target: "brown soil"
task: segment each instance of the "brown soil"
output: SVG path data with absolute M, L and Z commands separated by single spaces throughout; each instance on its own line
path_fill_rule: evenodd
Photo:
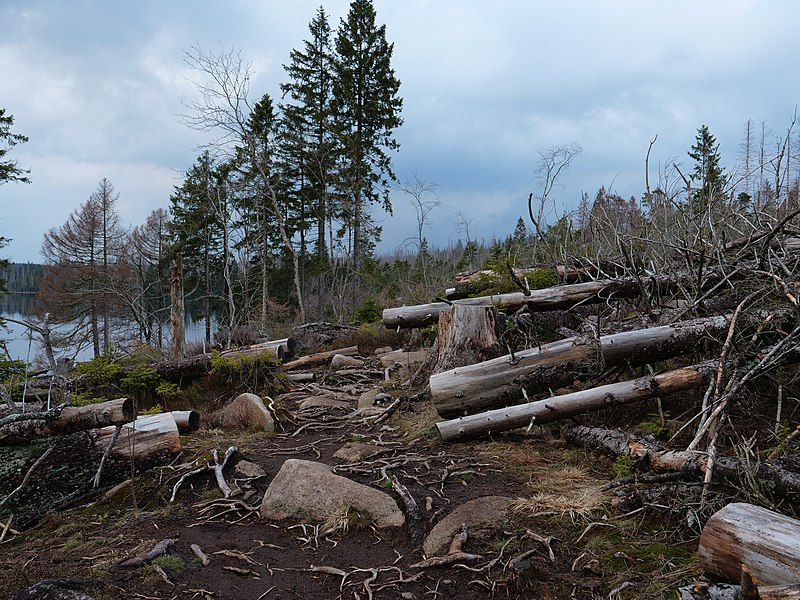
M 562 446 L 549 432 L 503 437 L 499 441 L 441 445 L 433 431 L 434 412 L 426 402 L 405 402 L 399 412 L 380 425 L 340 418 L 343 412 L 309 413 L 281 435 L 232 435 L 208 429 L 184 438 L 184 455 L 176 461 L 162 459 L 160 468 L 141 464 L 133 495 L 129 490 L 107 504 L 83 494 L 97 462 L 83 436 L 75 436 L 33 474 L 30 489 L 13 500 L 14 527 L 30 528 L 0 546 L 0 598 L 47 578 L 83 578 L 81 590 L 95 598 L 172 598 L 255 599 L 409 598 L 438 600 L 444 598 L 603 598 L 615 591 L 615 598 L 674 598 L 674 585 L 690 581 L 700 573 L 694 560 L 697 527 L 687 529 L 684 508 L 694 492 L 684 484 L 667 484 L 660 495 L 629 516 L 618 511 L 607 494 L 586 507 L 569 504 L 586 490 L 594 491 L 614 476 L 609 459 Z M 244 502 L 257 509 L 266 487 L 288 457 L 302 458 L 339 466 L 338 472 L 359 482 L 386 489 L 381 469 L 389 469 L 409 490 L 423 511 L 428 497 L 433 505 L 424 515 L 425 532 L 463 502 L 492 494 L 528 499 L 528 511 L 517 514 L 512 523 L 487 540 L 468 539 L 463 551 L 485 557 L 467 567 L 411 568 L 423 558 L 421 544 L 412 544 L 408 531 L 377 530 L 354 523 L 349 530 L 322 537 L 313 523 L 266 522 L 255 513 L 223 501 L 211 473 L 193 477 L 183 485 L 174 504 L 168 502 L 174 483 L 188 468 L 182 462 L 205 456 L 214 447 L 223 453 L 230 444 L 240 448 L 235 458 L 253 461 L 265 469 L 266 477 L 241 484 Z M 163 539 L 174 539 L 178 560 L 160 560 L 161 575 L 151 566 L 124 569 L 117 566 L 121 560 L 147 551 Z M 386 451 L 350 469 L 332 456 L 349 440 L 377 444 Z M 129 476 L 129 466 L 113 462 L 103 480 L 108 486 Z M 0 484 L 0 499 L 17 485 L 26 468 L 20 466 Z M 353 403 L 370 382 L 357 378 L 337 384 L 352 393 Z M 80 506 L 52 512 L 42 519 L 35 507 L 63 505 L 65 496 Z M 553 561 L 544 546 L 525 534 L 529 530 L 541 536 L 552 536 Z M 197 543 L 212 561 L 203 567 L 189 548 Z M 281 407 L 293 410 L 298 399 L 282 400 Z

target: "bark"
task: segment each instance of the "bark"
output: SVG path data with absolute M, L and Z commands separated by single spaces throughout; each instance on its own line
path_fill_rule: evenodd
M 33 413 L 14 414 L 0 420 L 0 445 L 27 443 L 35 439 L 89 430 L 110 425 L 113 433 L 114 426 L 130 422 L 136 417 L 133 401 L 127 397 L 105 402 L 86 406 L 60 406 L 49 411 Z
M 560 420 L 588 412 L 600 410 L 611 406 L 635 402 L 696 388 L 706 382 L 715 368 L 711 363 L 669 371 L 661 374 L 593 388 L 542 400 L 495 410 L 442 422 L 436 424 L 443 441 L 454 441 L 477 436 Z
M 638 459 L 644 468 L 658 472 L 681 471 L 690 475 L 705 475 L 708 460 L 707 455 L 693 451 L 682 451 L 668 450 L 656 444 L 622 431 L 568 424 L 561 428 L 562 436 L 569 442 L 582 447 L 602 450 L 614 456 L 626 454 Z M 774 483 L 774 495 L 787 499 L 791 503 L 800 503 L 800 457 L 794 456 L 759 463 L 752 467 L 742 464 L 734 457 L 715 457 L 713 474 L 715 480 L 725 480 L 740 486 L 742 474 L 749 468 L 756 468 L 755 477 Z
M 435 373 L 446 371 L 461 366 L 473 364 L 497 357 L 502 353 L 496 331 L 496 311 L 491 307 L 464 305 L 457 305 L 450 311 L 439 313 L 439 329 L 437 339 L 437 362 L 434 368 Z
M 559 286 L 533 291 L 527 296 L 522 292 L 517 292 L 457 300 L 451 304 L 440 302 L 419 305 L 385 309 L 383 313 L 383 325 L 388 328 L 406 328 L 423 327 L 437 323 L 440 312 L 451 310 L 452 305 L 494 306 L 498 311 L 513 312 L 525 306 L 532 312 L 569 309 L 579 304 L 588 304 L 638 296 L 641 290 L 635 279 L 620 279 L 618 280 L 606 280 Z
M 161 452 L 176 453 L 181 451 L 180 435 L 176 421 L 170 412 L 139 417 L 133 422 L 123 426 L 117 441 L 111 450 L 112 454 L 118 458 L 129 460 L 132 456 L 137 460 L 145 459 Z M 105 427 L 95 431 L 95 442 L 97 450 L 103 452 L 109 444 L 114 434 L 115 427 Z
M 196 431 L 200 428 L 201 420 L 200 415 L 197 411 L 191 410 L 186 411 L 171 411 L 170 413 L 175 421 L 180 433 L 190 433 Z
M 181 254 L 177 253 L 175 257 L 171 271 L 170 280 L 170 321 L 171 343 L 171 356 L 172 360 L 177 361 L 183 356 L 185 342 L 184 315 L 183 267 Z
M 698 555 L 706 572 L 724 581 L 740 582 L 743 567 L 751 577 L 761 586 L 796 584 L 800 579 L 800 521 L 779 513 L 747 503 L 732 503 L 717 512 L 707 521 L 699 542 Z
M 514 272 L 519 279 L 524 281 L 526 277 L 546 271 L 553 273 L 558 281 L 564 283 L 576 283 L 589 281 L 603 275 L 598 267 L 590 266 L 585 267 L 558 265 L 554 266 L 545 266 L 522 268 L 515 268 Z M 505 280 L 505 274 L 499 274 L 492 270 L 479 270 L 458 273 L 454 279 L 454 287 L 446 289 L 445 293 L 447 300 L 462 299 L 481 291 L 479 285 L 484 281 L 490 282 L 495 281 L 499 282 Z M 615 267 L 609 272 L 614 275 L 621 273 L 621 269 Z
M 358 346 L 351 346 L 300 357 L 283 365 L 283 369 L 287 371 L 330 362 L 336 354 L 341 354 L 347 356 L 358 355 Z
M 700 341 L 707 339 L 715 341 L 717 336 L 724 335 L 728 325 L 728 317 L 717 316 L 610 335 L 598 339 L 586 338 L 571 338 L 476 364 L 436 374 L 429 379 L 433 404 L 442 417 L 453 417 L 511 404 L 523 398 L 523 388 L 530 394 L 571 384 L 577 379 L 586 378 L 600 372 L 603 368 L 624 363 L 641 365 L 682 354 L 694 350 Z
M 158 362 L 151 365 L 166 381 L 186 383 L 193 381 L 208 374 L 212 367 L 212 353 L 207 353 L 178 360 Z M 289 338 L 282 340 L 270 341 L 238 349 L 227 350 L 218 354 L 222 358 L 256 356 L 264 352 L 268 352 L 278 359 L 282 359 L 286 354 L 289 348 L 294 348 L 294 341 Z

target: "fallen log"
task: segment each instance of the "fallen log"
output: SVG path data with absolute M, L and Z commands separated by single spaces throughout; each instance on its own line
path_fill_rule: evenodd
M 714 341 L 726 331 L 729 323 L 727 316 L 716 316 L 604 336 L 598 339 L 588 338 L 572 338 L 555 342 L 483 362 L 431 375 L 430 388 L 433 404 L 441 417 L 453 417 L 514 403 L 523 397 L 523 387 L 529 394 L 570 384 L 577 379 L 588 377 L 607 367 L 624 363 L 641 365 L 686 353 L 696 348 L 701 339 Z
M 184 384 L 204 377 L 211 370 L 213 353 L 206 353 L 173 361 L 166 361 L 150 364 L 166 381 Z M 282 340 L 271 341 L 238 349 L 227 350 L 218 354 L 222 358 L 256 356 L 265 352 L 280 360 L 287 356 L 290 348 L 294 349 L 294 341 L 289 342 L 290 338 Z
M 338 354 L 349 356 L 353 356 L 358 354 L 358 346 L 352 346 L 350 347 L 342 348 L 313 354 L 297 358 L 282 365 L 283 370 L 292 370 L 325 363 L 330 361 Z
M 455 305 L 451 311 L 443 312 L 439 314 L 439 329 L 437 337 L 437 361 L 434 369 L 434 373 L 443 372 L 461 366 L 477 363 L 499 356 L 502 352 L 497 335 L 496 312 L 492 307 L 465 305 Z
M 659 374 L 593 388 L 529 403 L 508 407 L 437 423 L 436 426 L 443 441 L 449 442 L 477 436 L 555 421 L 617 405 L 635 402 L 696 388 L 706 383 L 716 366 L 709 363 L 674 370 Z
M 128 459 L 132 456 L 137 460 L 145 459 L 159 452 L 178 453 L 181 449 L 180 434 L 175 419 L 170 412 L 158 414 L 141 416 L 131 423 L 123 425 L 121 432 L 110 453 L 120 459 Z M 97 451 L 104 451 L 113 438 L 115 427 L 105 427 L 96 430 L 94 435 Z
M 197 411 L 191 410 L 186 411 L 170 411 L 170 413 L 174 419 L 180 433 L 189 433 L 199 430 L 201 422 L 200 415 Z
M 590 282 L 557 286 L 533 291 L 527 296 L 522 292 L 516 292 L 458 300 L 451 303 L 441 302 L 384 309 L 383 314 L 383 323 L 386 328 L 407 328 L 424 327 L 437 323 L 440 312 L 451 310 L 452 305 L 494 306 L 498 311 L 513 312 L 525 306 L 532 312 L 569 309 L 579 304 L 588 304 L 635 297 L 640 294 L 640 287 L 635 279 L 619 279 L 617 280 L 602 280 Z
M 604 451 L 615 457 L 625 454 L 637 459 L 643 468 L 658 472 L 681 471 L 692 476 L 705 475 L 708 459 L 707 454 L 694 451 L 669 450 L 637 436 L 623 431 L 588 427 L 569 423 L 562 426 L 561 431 L 562 438 L 577 446 Z M 757 478 L 773 482 L 775 495 L 796 503 L 800 501 L 800 457 L 794 456 L 759 463 L 753 467 Z M 747 467 L 739 462 L 735 457 L 717 456 L 714 461 L 713 480 L 724 480 L 739 485 L 741 477 Z
M 62 405 L 48 411 L 32 413 L 16 413 L 0 420 L 0 445 L 26 443 L 34 439 L 78 432 L 111 425 L 112 432 L 114 427 L 134 420 L 136 415 L 133 401 L 127 397 L 85 406 L 72 406 Z
M 712 576 L 731 583 L 740 581 L 743 569 L 761 586 L 797 584 L 800 580 L 800 521 L 779 513 L 747 503 L 731 503 L 715 513 L 706 523 L 699 542 L 698 553 L 702 567 Z
M 513 272 L 523 282 L 526 278 L 534 282 L 531 288 L 542 287 L 534 285 L 536 280 L 548 279 L 563 283 L 576 283 L 588 281 L 599 278 L 597 276 L 605 277 L 621 275 L 621 269 L 616 267 L 604 274 L 595 266 L 583 267 L 558 265 L 554 266 L 533 266 L 525 268 L 514 268 Z M 454 279 L 454 287 L 445 289 L 445 297 L 449 300 L 462 299 L 503 283 L 508 281 L 507 273 L 484 269 L 476 271 L 470 271 L 457 273 Z

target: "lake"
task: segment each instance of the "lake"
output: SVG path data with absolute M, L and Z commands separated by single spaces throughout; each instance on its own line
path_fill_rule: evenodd
M 34 333 L 31 341 L 28 329 L 24 326 L 16 323 L 6 322 L 8 332 L 0 330 L 0 339 L 5 339 L 12 359 L 25 360 L 29 362 L 38 354 L 43 354 L 39 336 Z M 0 316 L 21 320 L 30 320 L 33 301 L 35 296 L 31 294 L 10 294 L 0 296 Z M 188 313 L 185 320 L 186 336 L 186 341 L 190 342 L 202 340 L 205 333 L 203 321 L 194 321 Z M 80 361 L 92 359 L 92 350 L 90 346 L 81 351 L 76 358 Z M 215 332 L 215 323 L 212 323 L 212 338 Z

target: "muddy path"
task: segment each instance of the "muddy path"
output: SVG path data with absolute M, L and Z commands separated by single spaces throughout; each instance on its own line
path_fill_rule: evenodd
M 395 383 L 381 381 L 380 373 L 334 374 L 322 369 L 323 384 L 300 386 L 276 402 L 292 419 L 281 434 L 234 434 L 208 428 L 185 438 L 183 455 L 171 464 L 147 472 L 109 502 L 93 501 L 69 510 L 52 512 L 38 525 L 0 545 L 0 598 L 47 578 L 76 579 L 75 586 L 91 598 L 197 598 L 226 599 L 431 598 L 649 598 L 674 597 L 674 587 L 701 574 L 694 559 L 697 533 L 684 522 L 686 502 L 693 502 L 693 490 L 682 483 L 666 484 L 660 496 L 623 513 L 611 492 L 601 493 L 600 487 L 615 476 L 609 459 L 564 445 L 551 432 L 538 429 L 526 435 L 507 435 L 498 440 L 443 445 L 434 433 L 435 412 L 426 400 L 408 399 L 412 392 Z M 341 518 L 333 523 L 296 520 L 268 522 L 257 512 L 265 491 L 288 457 L 324 463 L 340 475 L 390 494 L 407 514 L 408 509 L 388 478 L 401 482 L 419 507 L 419 528 L 379 529 L 361 519 Z M 491 497 L 506 498 L 503 514 L 483 514 L 491 524 L 476 526 L 461 549 L 477 559 L 437 567 L 418 566 L 426 557 L 421 540 L 458 508 L 474 500 L 492 513 Z M 243 491 L 232 500 L 224 500 L 211 473 L 188 478 L 172 503 L 168 501 L 179 476 L 215 447 L 222 454 L 231 444 L 239 448 L 232 461 L 248 461 L 263 469 L 263 475 L 238 476 L 235 463 L 225 470 L 227 480 Z M 393 398 L 404 397 L 396 413 L 376 425 L 375 418 L 351 417 L 361 393 L 379 386 Z M 174 540 L 175 554 L 138 568 L 120 568 L 120 560 L 145 552 L 164 539 Z M 301 403 L 321 393 L 335 394 L 336 405 L 300 408 Z M 211 561 L 205 566 L 190 548 L 196 544 Z

